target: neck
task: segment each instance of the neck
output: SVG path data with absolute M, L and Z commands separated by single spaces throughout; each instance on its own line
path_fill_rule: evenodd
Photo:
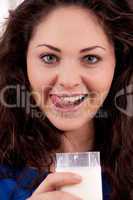
M 80 152 L 91 151 L 93 149 L 94 139 L 94 124 L 93 120 L 91 121 L 79 129 L 78 130 L 70 131 L 65 132 L 62 137 L 62 145 L 60 151 L 61 152 Z
M 94 127 L 94 122 L 92 121 L 77 130 L 64 132 L 62 136 L 62 144 L 60 148 L 57 152 L 63 152 L 61 153 L 70 152 L 83 152 L 92 151 L 94 143 L 94 139 L 95 134 Z M 54 163 L 53 163 L 50 168 L 51 173 L 52 172 L 55 172 L 55 167 Z

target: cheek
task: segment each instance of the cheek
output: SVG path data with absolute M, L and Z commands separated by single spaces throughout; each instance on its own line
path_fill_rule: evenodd
M 100 72 L 102 73 L 97 74 L 98 77 L 96 77 L 97 83 L 97 87 L 99 91 L 99 92 L 108 91 L 111 85 L 113 78 L 114 74 L 114 70 L 113 69 L 109 69 L 111 70 Z
M 34 54 L 31 50 L 30 48 L 27 55 L 27 73 L 30 84 L 33 90 L 40 90 L 41 87 L 44 83 L 45 85 L 46 79 L 45 74 L 42 69 L 40 67 L 40 62 L 37 57 L 38 56 Z
M 114 74 L 114 67 L 110 67 L 112 68 L 108 68 L 108 70 L 100 70 L 96 72 L 93 75 L 92 73 L 85 77 L 86 81 L 86 84 L 91 95 L 93 103 L 98 105 L 103 103 L 103 102 L 108 94 L 109 93 L 113 78 Z
M 108 91 L 110 88 L 113 80 L 115 69 L 115 59 L 113 56 L 107 60 L 106 61 L 103 65 L 101 71 L 100 69 L 98 73 L 97 74 L 97 78 L 100 92 L 101 91 L 105 91 L 103 90 Z
M 44 73 L 41 73 L 40 70 L 33 69 L 35 68 L 33 67 L 29 67 L 28 70 L 28 76 L 31 86 L 34 90 L 40 90 L 42 86 L 47 84 L 47 81 Z M 47 77 L 48 79 L 48 76 Z
M 39 105 L 40 106 L 41 104 L 45 104 L 48 98 L 48 95 L 51 89 L 52 89 L 56 79 L 56 73 L 50 72 L 50 70 L 38 65 L 35 65 L 35 61 L 34 63 L 29 62 L 29 64 L 27 61 L 27 69 L 28 77 L 32 90 L 33 95 L 36 101 Z

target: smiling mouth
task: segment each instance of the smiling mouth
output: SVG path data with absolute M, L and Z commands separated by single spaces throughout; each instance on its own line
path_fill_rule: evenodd
M 66 111 L 72 111 L 74 109 L 78 108 L 82 103 L 88 96 L 88 94 L 78 95 L 70 95 L 72 96 L 68 95 L 70 96 L 66 95 L 60 95 L 52 94 L 54 95 L 50 95 L 51 100 L 53 104 L 54 104 L 56 108 L 62 109 Z

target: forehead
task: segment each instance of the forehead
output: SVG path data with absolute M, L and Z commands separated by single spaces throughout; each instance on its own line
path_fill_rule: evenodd
M 33 43 L 39 43 L 43 41 L 47 41 L 48 42 L 56 45 L 56 42 L 58 42 L 58 45 L 62 46 L 63 45 L 76 45 L 74 46 L 87 45 L 93 43 L 93 45 L 97 45 L 99 42 L 107 46 L 109 41 L 105 32 L 102 25 L 101 24 L 99 19 L 89 10 L 88 9 L 77 6 L 66 6 L 68 7 L 63 7 L 57 8 L 49 14 L 48 13 L 47 17 L 43 18 L 42 19 L 38 26 L 35 28 L 34 33 L 32 39 L 31 39 Z

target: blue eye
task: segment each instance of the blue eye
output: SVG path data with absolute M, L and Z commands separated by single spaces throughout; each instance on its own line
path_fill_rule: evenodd
M 89 64 L 96 64 L 99 60 L 100 62 L 100 58 L 98 56 L 92 55 L 88 55 L 84 57 L 85 62 L 87 62 Z
M 56 63 L 58 59 L 55 55 L 51 54 L 44 54 L 46 55 L 41 55 L 40 57 L 43 62 L 47 64 L 52 64 Z

